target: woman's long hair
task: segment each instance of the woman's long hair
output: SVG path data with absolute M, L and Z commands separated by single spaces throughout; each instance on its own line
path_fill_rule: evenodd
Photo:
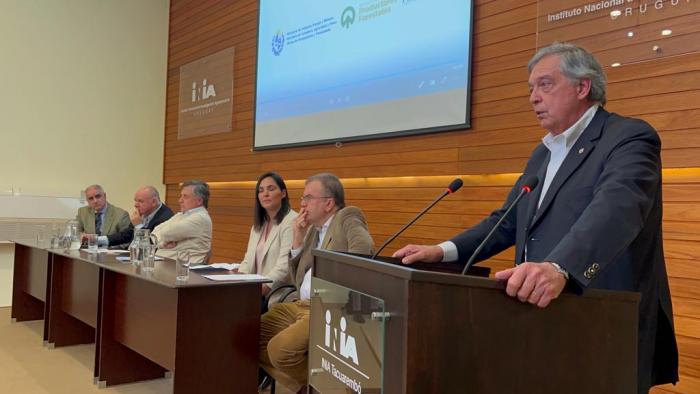
M 279 189 L 285 192 L 285 196 L 282 198 L 280 210 L 279 210 L 274 218 L 271 218 L 275 224 L 279 224 L 289 212 L 291 209 L 287 188 L 285 183 L 281 176 L 275 172 L 267 172 L 259 176 L 255 189 L 254 229 L 259 232 L 263 227 L 267 219 L 267 212 L 260 202 L 258 195 L 258 191 L 262 180 L 269 177 L 273 179 Z

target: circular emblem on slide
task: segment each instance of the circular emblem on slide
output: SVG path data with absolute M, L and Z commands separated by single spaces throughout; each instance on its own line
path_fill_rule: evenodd
M 283 31 L 279 31 L 273 36 L 272 41 L 272 51 L 275 56 L 279 56 L 282 51 L 284 47 L 285 37 Z
M 354 23 L 356 14 L 355 9 L 351 6 L 347 6 L 344 10 L 341 15 L 341 26 L 347 29 L 348 28 Z

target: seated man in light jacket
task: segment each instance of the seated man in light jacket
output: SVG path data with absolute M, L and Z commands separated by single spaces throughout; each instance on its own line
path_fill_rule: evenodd
M 178 251 L 185 250 L 190 253 L 190 263 L 197 264 L 205 262 L 211 248 L 212 222 L 207 210 L 209 195 L 209 188 L 207 184 L 201 181 L 191 180 L 183 183 L 179 202 L 181 211 L 167 221 L 157 226 L 151 233 L 157 237 L 158 245 L 158 256 L 175 259 Z
M 82 233 L 102 235 L 109 235 L 124 231 L 128 231 L 131 227 L 128 213 L 124 210 L 120 208 L 108 203 L 106 193 L 100 185 L 95 184 L 85 188 L 85 194 L 88 205 L 79 209 L 76 218 L 78 222 L 78 231 Z

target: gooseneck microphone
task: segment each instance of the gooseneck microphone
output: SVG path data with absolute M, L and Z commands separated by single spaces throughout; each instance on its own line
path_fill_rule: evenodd
M 530 176 L 522 183 L 520 191 L 517 196 L 509 206 L 505 212 L 487 235 L 475 250 L 466 264 L 462 272 L 464 276 L 473 264 L 476 257 L 481 251 L 485 245 L 490 239 L 502 222 L 512 209 L 512 208 L 516 206 L 523 196 L 531 192 L 539 183 L 539 178 L 536 176 Z
M 383 243 L 376 253 L 373 254 L 371 258 L 375 259 L 385 247 L 399 236 L 403 232 L 414 223 L 436 204 L 446 196 L 455 192 L 461 188 L 464 182 L 459 178 L 455 178 L 449 185 L 443 193 L 439 196 L 429 205 L 425 208 L 408 223 Z

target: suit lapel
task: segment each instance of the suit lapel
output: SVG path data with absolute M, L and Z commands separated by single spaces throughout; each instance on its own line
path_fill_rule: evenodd
M 307 270 L 310 268 L 313 261 L 313 257 L 310 251 L 316 248 L 318 237 L 318 232 L 316 228 L 312 226 L 307 235 L 303 246 L 304 250 L 301 257 L 299 261 L 299 265 L 296 272 L 296 279 L 297 287 L 300 287 Z
M 277 236 L 278 235 L 280 226 L 276 224 L 275 223 L 271 229 L 266 240 L 264 245 L 262 258 L 264 259 L 273 241 Z M 259 238 L 258 241 L 259 243 Z
M 525 197 L 527 205 L 523 207 L 519 207 L 517 211 L 517 219 L 518 223 L 530 223 L 537 208 L 537 204 L 539 200 L 542 188 L 541 186 L 537 186 L 530 194 Z M 544 154 L 541 153 L 537 156 L 544 156 L 544 158 L 540 160 L 539 167 L 535 167 L 536 171 L 535 173 L 541 183 L 545 176 L 550 157 L 549 151 L 544 147 L 542 147 Z M 517 226 L 516 231 L 517 235 L 515 240 L 526 240 L 529 230 L 529 226 Z M 516 254 L 515 258 L 516 264 L 519 264 L 522 260 L 524 249 L 524 242 L 516 242 Z
M 539 208 L 536 212 L 530 227 L 535 227 L 540 220 L 545 214 L 547 210 L 560 188 L 564 185 L 567 180 L 585 160 L 593 150 L 597 141 L 600 137 L 603 126 L 608 116 L 607 112 L 601 108 L 596 114 L 593 119 L 570 150 L 561 166 L 558 170 L 549 187 Z
M 95 222 L 95 218 L 96 216 L 94 211 L 92 208 L 88 208 L 87 222 L 84 229 L 86 233 L 90 234 L 94 234 L 96 233 Z
M 331 243 L 336 230 L 334 226 L 341 221 L 337 219 L 340 214 L 340 211 L 336 212 L 329 225 L 321 245 L 321 249 L 331 250 L 329 246 Z
M 164 217 L 166 213 L 166 209 L 164 204 L 162 204 L 151 219 L 148 224 L 148 228 L 151 230 L 155 229 L 155 227 L 165 221 L 163 218 Z
M 111 207 L 109 203 L 107 203 L 105 208 L 105 212 L 103 217 L 102 228 L 102 234 L 110 234 L 111 232 L 112 218 L 112 211 Z
M 538 202 L 539 202 L 542 190 L 542 186 L 541 186 L 535 188 L 534 192 L 528 196 L 528 204 L 526 214 L 526 218 L 528 223 L 532 222 L 533 217 L 537 209 Z M 546 175 L 547 166 L 548 166 L 551 156 L 551 155 L 547 149 L 547 156 L 545 160 L 543 160 L 536 174 L 542 184 Z

